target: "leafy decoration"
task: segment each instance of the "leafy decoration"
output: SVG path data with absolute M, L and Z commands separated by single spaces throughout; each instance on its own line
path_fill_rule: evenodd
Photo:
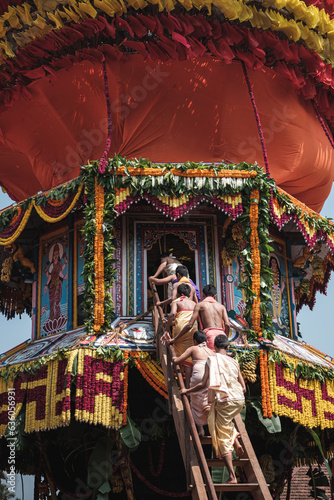
M 322 383 L 326 380 L 334 380 L 334 369 L 326 368 L 321 365 L 308 364 L 308 363 L 300 361 L 294 367 L 294 364 L 288 362 L 285 356 L 279 351 L 275 350 L 269 352 L 268 362 L 274 362 L 272 363 L 282 364 L 284 367 L 289 369 L 290 373 L 296 372 L 295 373 L 296 378 L 301 378 L 307 380 L 313 380 L 315 379 Z

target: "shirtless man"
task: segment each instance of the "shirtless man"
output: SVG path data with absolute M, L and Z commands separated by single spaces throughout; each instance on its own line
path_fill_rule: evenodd
M 164 334 L 161 338 L 161 342 L 170 341 L 169 329 L 174 323 L 173 333 L 173 337 L 177 337 L 179 333 L 188 322 L 192 316 L 196 303 L 190 299 L 191 289 L 189 284 L 185 283 L 178 283 L 177 292 L 177 298 L 172 302 L 171 309 L 165 328 Z M 178 357 L 182 355 L 188 348 L 193 346 L 193 335 L 197 328 L 197 321 L 194 321 L 192 326 L 180 340 L 175 343 L 175 352 Z M 187 356 L 182 362 L 185 368 L 186 383 L 186 387 L 189 387 L 190 378 L 192 369 L 191 357 Z
M 154 275 L 149 277 L 149 281 L 150 287 L 154 283 L 161 285 L 165 283 L 168 283 L 167 290 L 168 299 L 172 296 L 173 290 L 172 280 L 175 278 L 175 271 L 177 267 L 181 264 L 172 254 L 166 252 L 161 255 L 161 262 L 157 270 Z M 158 277 L 163 271 L 165 277 L 159 279 Z
M 158 302 L 157 305 L 163 306 L 169 304 L 177 298 L 177 288 L 180 283 L 187 283 L 190 287 L 191 291 L 190 298 L 192 300 L 196 303 L 199 302 L 199 292 L 197 287 L 193 281 L 189 277 L 189 273 L 187 267 L 183 265 L 178 265 L 175 271 L 175 275 L 176 281 L 172 285 L 172 293 L 170 297 L 162 302 Z M 155 278 L 149 278 L 150 282 L 153 282 L 157 284 L 162 284 L 168 282 L 170 276 L 159 280 Z
M 199 318 L 202 324 L 202 327 L 207 336 L 207 345 L 210 349 L 214 350 L 214 340 L 216 336 L 221 334 L 228 335 L 225 332 L 225 327 L 235 327 L 231 325 L 229 320 L 225 306 L 217 302 L 216 299 L 217 292 L 215 286 L 208 284 L 203 289 L 204 300 L 196 305 L 192 316 L 189 322 L 184 327 L 176 337 L 168 341 L 168 344 L 172 344 L 176 342 L 192 328 L 195 321 Z
M 190 382 L 190 388 L 196 385 L 203 380 L 205 369 L 206 361 L 208 357 L 214 355 L 213 351 L 206 346 L 206 335 L 202 330 L 197 330 L 193 336 L 193 346 L 188 348 L 181 356 L 172 358 L 175 364 L 179 364 L 189 357 L 192 357 L 193 367 Z M 192 413 L 200 436 L 204 436 L 204 430 L 203 425 L 207 425 L 209 410 L 210 412 L 210 405 L 208 402 L 208 389 L 206 385 L 201 391 L 197 391 L 190 395 Z
M 206 362 L 204 376 L 202 381 L 188 389 L 181 389 L 180 394 L 191 394 L 209 388 L 210 392 L 214 392 L 214 401 L 212 402 L 208 418 L 208 424 L 213 446 L 217 457 L 224 459 L 229 475 L 227 483 L 238 483 L 233 466 L 232 453 L 234 449 L 239 458 L 244 454 L 244 450 L 239 440 L 239 436 L 232 419 L 240 413 L 245 403 L 244 393 L 246 392 L 246 387 L 237 361 L 227 355 L 227 351 L 229 343 L 226 335 L 218 335 L 215 339 L 214 348 L 215 346 L 216 355 L 209 357 Z
M 175 274 L 175 270 L 177 266 L 181 264 L 173 255 L 168 252 L 164 252 L 166 253 L 161 254 L 161 262 L 157 270 L 154 274 L 154 275 L 149 278 L 149 280 L 152 280 L 152 278 L 157 278 L 163 271 L 165 272 L 167 276 Z

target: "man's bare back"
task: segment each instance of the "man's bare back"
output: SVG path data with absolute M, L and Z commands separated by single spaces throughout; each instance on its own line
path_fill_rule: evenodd
M 180 299 L 176 299 L 174 302 L 173 300 L 172 309 L 174 304 L 178 313 L 181 310 L 194 310 L 196 303 L 189 297 L 181 297 Z
M 212 328 L 224 328 L 224 325 L 228 326 L 229 322 L 225 306 L 224 306 L 216 301 L 214 302 L 208 302 L 205 300 L 196 305 L 199 315 L 201 319 L 203 329 Z
M 206 285 L 203 289 L 204 300 L 196 305 L 194 309 L 193 314 L 189 322 L 184 327 L 178 335 L 177 338 L 181 338 L 185 334 L 192 328 L 196 320 L 201 319 L 203 330 L 216 330 L 216 336 L 221 329 L 227 336 L 228 334 L 228 329 L 232 326 L 230 323 L 225 306 L 219 303 L 215 300 L 216 294 L 216 288 L 212 285 Z M 212 338 L 208 339 L 208 346 L 213 349 L 213 335 L 211 335 Z M 173 343 L 173 340 L 168 340 L 167 344 Z

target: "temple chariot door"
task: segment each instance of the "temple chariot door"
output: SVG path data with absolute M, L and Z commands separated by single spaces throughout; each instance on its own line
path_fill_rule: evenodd
M 196 283 L 200 291 L 207 283 L 213 283 L 218 289 L 218 300 L 221 300 L 221 275 L 220 264 L 221 242 L 221 225 L 217 211 L 206 206 L 206 214 L 191 214 L 174 221 L 158 215 L 148 205 L 146 213 L 143 206 L 135 206 L 132 213 L 128 213 L 121 219 L 117 235 L 117 279 L 116 302 L 117 316 L 125 316 L 132 317 L 147 311 L 152 301 L 151 293 L 149 289 L 148 277 L 154 274 L 160 263 L 160 256 L 162 252 L 171 250 L 178 260 L 183 260 L 184 265 L 188 267 L 191 279 Z M 159 292 L 161 299 L 165 296 L 161 288 Z

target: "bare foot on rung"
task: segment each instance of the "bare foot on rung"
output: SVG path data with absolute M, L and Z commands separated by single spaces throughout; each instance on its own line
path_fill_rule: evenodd
M 234 444 L 234 449 L 236 454 L 238 458 L 241 458 L 244 454 L 244 449 L 240 442 L 239 442 L 238 438 L 236 438 Z
M 237 484 L 237 480 L 235 477 L 234 479 L 230 479 L 225 482 L 225 484 Z

